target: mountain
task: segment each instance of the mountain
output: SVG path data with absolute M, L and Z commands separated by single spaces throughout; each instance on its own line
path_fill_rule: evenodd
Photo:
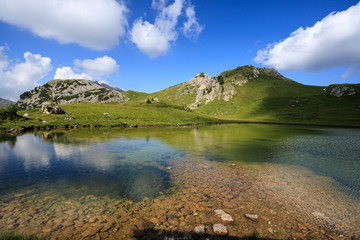
M 116 91 L 121 93 L 124 92 L 125 92 L 124 89 L 119 88 L 115 86 L 112 86 L 108 84 L 104 83 L 100 83 L 96 81 L 94 81 L 95 83 L 102 87 L 107 88 L 107 89 Z
M 325 87 L 304 85 L 289 79 L 283 76 L 273 68 L 259 68 L 251 65 L 247 65 L 223 72 L 215 77 L 211 77 L 204 73 L 197 74 L 196 76 L 188 81 L 152 94 L 146 97 L 152 99 L 156 98 L 161 102 L 169 103 L 191 108 L 196 113 L 219 117 L 223 119 L 268 122 L 301 123 L 326 124 L 356 125 L 360 118 L 360 84 L 336 84 Z
M 37 87 L 33 90 L 25 92 L 20 95 L 20 100 L 15 104 L 21 109 L 39 108 L 43 102 L 52 101 L 58 104 L 68 104 L 82 102 L 98 102 L 102 103 L 111 102 L 125 102 L 129 100 L 129 98 L 118 91 L 103 87 L 93 81 L 78 79 L 72 80 L 53 80 L 48 82 L 42 86 Z
M 12 102 L 12 101 L 1 98 L 0 99 L 0 107 L 5 108 L 7 108 L 9 105 L 14 104 L 16 103 L 14 102 Z

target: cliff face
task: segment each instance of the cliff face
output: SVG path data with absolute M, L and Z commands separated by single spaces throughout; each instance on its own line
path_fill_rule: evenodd
M 37 87 L 33 90 L 24 93 L 20 95 L 20 100 L 16 104 L 20 109 L 40 108 L 42 103 L 47 101 L 51 101 L 60 104 L 68 104 L 82 102 L 98 102 L 102 103 L 111 102 L 125 102 L 130 99 L 118 91 L 113 90 L 103 87 L 96 83 L 92 81 L 78 79 L 76 80 L 54 80 L 50 81 L 42 86 Z

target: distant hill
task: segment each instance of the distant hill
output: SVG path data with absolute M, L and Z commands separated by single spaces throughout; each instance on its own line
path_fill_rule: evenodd
M 106 84 L 106 88 L 102 86 L 98 83 L 92 81 L 80 79 L 75 79 L 73 80 L 54 80 L 50 81 L 42 86 L 37 87 L 30 91 L 25 92 L 20 95 L 20 100 L 15 104 L 21 109 L 39 108 L 43 102 L 52 101 L 58 104 L 68 104 L 82 102 L 98 102 L 102 103 L 111 102 L 125 102 L 130 99 L 117 90 L 112 89 L 116 88 Z
M 169 103 L 191 108 L 195 112 L 225 119 L 244 120 L 266 122 L 303 123 L 326 124 L 355 125 L 359 125 L 360 113 L 360 84 L 337 84 L 326 87 L 305 85 L 298 83 L 283 76 L 274 69 L 270 68 L 258 68 L 251 65 L 247 65 L 223 72 L 215 77 L 211 77 L 204 73 L 199 73 L 193 78 L 186 82 L 149 95 L 147 98 L 156 98 L 161 102 Z
M 9 105 L 14 104 L 16 103 L 14 102 L 12 102 L 12 101 L 1 98 L 0 99 L 0 107 L 5 108 L 7 108 Z
M 102 87 L 106 88 L 110 90 L 113 90 L 121 93 L 124 92 L 124 89 L 119 88 L 115 86 L 112 86 L 108 84 L 104 83 L 100 83 L 96 81 L 95 82 L 95 83 Z

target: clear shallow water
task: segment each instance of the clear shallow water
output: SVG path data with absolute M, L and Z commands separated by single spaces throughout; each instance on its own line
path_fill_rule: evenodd
M 15 137 L 6 135 L 0 136 L 0 231 L 9 226 L 12 231 L 24 230 L 28 226 L 40 226 L 39 233 L 65 235 L 64 231 L 79 232 L 76 238 L 84 238 L 81 232 L 95 224 L 88 219 L 94 214 L 106 215 L 119 218 L 103 222 L 110 223 L 115 232 L 119 219 L 124 219 L 122 225 L 131 225 L 138 217 L 134 220 L 133 212 L 142 211 L 144 216 L 151 211 L 158 217 L 162 212 L 154 212 L 157 203 L 171 201 L 163 204 L 171 216 L 183 213 L 171 207 L 200 202 L 198 208 L 216 208 L 230 206 L 235 209 L 236 204 L 241 203 L 266 215 L 269 210 L 275 212 L 277 205 L 286 207 L 287 201 L 295 203 L 296 207 L 308 217 L 316 218 L 331 226 L 344 223 L 341 229 L 348 229 L 353 234 L 359 220 L 353 215 L 358 209 L 360 182 L 360 161 L 358 156 L 360 147 L 360 129 L 330 128 L 319 128 L 296 126 L 268 125 L 214 125 L 195 128 L 97 129 L 83 129 L 37 133 L 31 133 Z M 243 168 L 239 173 L 245 179 L 240 178 L 229 169 L 229 165 L 234 163 Z M 254 225 L 236 220 L 238 231 L 245 231 Z M 294 221 L 294 215 L 288 219 L 283 215 L 279 215 L 284 222 Z M 268 224 L 266 219 L 262 227 L 268 235 Z M 253 172 L 263 175 L 251 181 Z M 75 223 L 66 226 L 62 223 L 70 219 Z M 30 212 L 37 212 L 40 220 L 36 219 Z M 64 218 L 63 222 L 53 225 L 55 220 Z M 266 205 L 257 199 L 269 199 Z M 140 210 L 147 202 L 149 209 Z M 121 203 L 123 207 L 119 207 L 117 200 L 126 201 Z M 146 199 L 154 199 L 154 203 L 149 204 Z M 86 224 L 77 226 L 76 220 Z M 234 212 L 244 211 L 242 206 Z M 160 227 L 168 225 L 162 221 Z M 286 236 L 269 235 L 278 238 Z M 180 189 L 189 185 L 188 189 Z M 204 198 L 211 202 L 204 202 Z
M 66 192 L 66 188 L 86 186 L 88 193 L 113 196 L 120 196 L 138 201 L 145 197 L 155 197 L 160 192 L 166 191 L 170 185 L 169 174 L 167 170 L 168 162 L 176 157 L 183 156 L 187 152 L 197 156 L 205 157 L 211 161 L 229 162 L 260 163 L 265 162 L 304 166 L 318 174 L 330 177 L 351 189 L 350 194 L 358 198 L 360 194 L 360 129 L 332 128 L 318 128 L 295 126 L 263 125 L 216 125 L 194 128 L 130 129 L 85 129 L 28 134 L 16 137 L 2 137 L 3 141 L 0 144 L 0 193 L 37 184 L 47 187 L 58 188 Z
M 182 155 L 182 151 L 176 149 L 158 140 L 137 137 L 131 138 L 120 137 L 107 139 L 106 137 L 101 140 L 96 139 L 96 136 L 87 138 L 72 138 L 61 132 L 47 133 L 28 134 L 17 137 L 15 142 L 10 143 L 1 143 L 0 148 L 0 192 L 14 191 L 34 185 L 38 188 L 52 188 L 62 192 L 65 196 L 72 195 L 107 195 L 113 197 L 123 197 L 135 201 L 141 200 L 145 197 L 153 197 L 158 196 L 160 192 L 164 191 L 170 186 L 169 173 L 163 170 L 171 156 Z M 94 134 L 101 134 L 106 136 L 106 132 L 98 132 Z

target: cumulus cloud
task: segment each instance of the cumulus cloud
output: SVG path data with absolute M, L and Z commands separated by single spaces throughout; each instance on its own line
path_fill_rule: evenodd
M 76 59 L 74 62 L 75 68 L 67 67 L 57 68 L 54 79 L 72 79 L 103 80 L 100 78 L 110 75 L 119 73 L 120 66 L 117 64 L 116 60 L 112 58 L 105 55 L 105 56 L 92 59 L 88 59 L 82 60 Z
M 55 79 L 83 79 L 92 80 L 92 77 L 87 75 L 88 74 L 83 73 L 79 74 L 74 72 L 72 68 L 70 67 L 64 67 L 60 68 L 57 68 L 54 78 Z
M 103 76 L 110 75 L 116 73 L 120 72 L 119 71 L 120 66 L 117 64 L 116 60 L 112 58 L 105 55 L 105 56 L 92 59 L 78 60 L 77 58 L 74 63 L 76 67 L 83 69 L 86 73 L 95 78 L 97 78 Z
M 23 92 L 33 88 L 38 85 L 38 81 L 44 77 L 52 70 L 51 59 L 47 57 L 43 57 L 39 54 L 33 54 L 29 52 L 24 53 L 25 62 L 17 63 L 11 66 L 11 59 L 10 61 L 4 52 L 5 48 L 0 46 L 0 79 L 1 83 L 0 94 L 1 97 L 13 100 L 17 100 Z
M 127 25 L 127 14 L 128 10 L 126 6 L 122 1 L 110 0 L 49 0 L 34 0 L 30 1 L 26 0 L 0 0 L 0 21 L 5 22 L 30 31 L 43 38 L 54 39 L 62 44 L 75 43 L 85 47 L 97 50 L 102 50 L 110 48 L 118 44 L 118 39 L 125 34 L 125 29 Z
M 196 39 L 202 31 L 203 30 L 203 26 L 202 26 L 197 22 L 196 17 L 194 6 L 188 6 L 186 10 L 186 15 L 188 20 L 184 23 L 183 32 L 186 37 L 192 39 Z
M 135 43 L 139 50 L 147 54 L 151 59 L 165 54 L 170 49 L 172 42 L 176 41 L 178 37 L 178 31 L 176 28 L 179 18 L 182 14 L 185 4 L 185 0 L 176 0 L 171 4 L 167 5 L 167 0 L 152 0 L 152 8 L 158 11 L 154 24 L 151 23 L 140 18 L 135 21 L 130 34 L 132 43 Z M 201 33 L 202 27 L 198 23 L 195 17 L 195 11 L 193 6 L 189 6 L 186 11 L 186 13 L 188 20 L 184 25 L 183 32 L 187 38 L 192 38 L 196 37 Z
M 331 13 L 311 27 L 303 28 L 301 27 L 295 31 L 286 39 L 277 43 L 270 44 L 264 49 L 258 51 L 254 61 L 266 65 L 272 66 L 281 70 L 300 70 L 308 72 L 315 72 L 336 67 L 345 66 L 350 68 L 343 74 L 343 77 L 348 77 L 356 72 L 360 71 L 360 50 L 359 46 L 360 40 L 360 33 L 359 29 L 360 23 L 360 2 L 356 5 L 351 7 L 344 11 Z

